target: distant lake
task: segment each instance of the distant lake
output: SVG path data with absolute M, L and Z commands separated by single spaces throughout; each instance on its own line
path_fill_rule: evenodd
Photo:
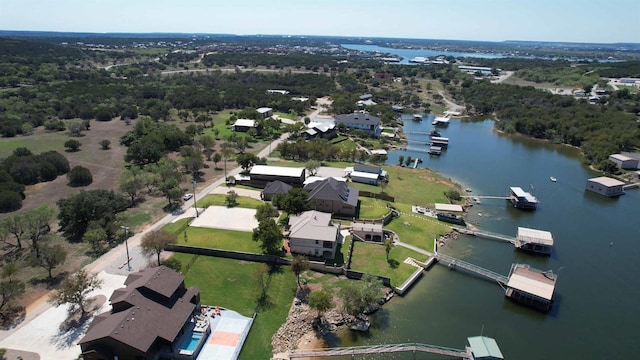
M 501 58 L 506 57 L 501 54 L 489 53 L 470 53 L 460 52 L 438 51 L 426 49 L 401 49 L 382 47 L 375 45 L 344 44 L 343 44 L 340 45 L 344 48 L 351 50 L 370 52 L 387 53 L 402 57 L 400 64 L 410 64 L 408 61 L 416 57 L 435 57 L 440 55 L 458 57 L 492 58 Z

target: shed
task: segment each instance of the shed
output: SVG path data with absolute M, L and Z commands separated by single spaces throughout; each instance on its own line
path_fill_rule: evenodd
M 234 127 L 234 131 L 241 132 L 247 132 L 250 128 L 254 128 L 255 126 L 255 120 L 249 119 L 237 119 L 233 126 Z
M 504 359 L 495 339 L 487 337 L 481 336 L 474 337 L 470 337 L 467 339 L 471 352 L 473 355 L 473 359 L 484 360 L 500 360 Z
M 638 168 L 638 163 L 639 163 L 638 159 L 632 158 L 625 155 L 619 154 L 613 154 L 609 156 L 609 160 L 613 161 L 620 169 L 633 170 Z
M 587 180 L 586 186 L 586 190 L 592 191 L 599 194 L 610 197 L 618 196 L 624 194 L 623 185 L 624 187 L 625 183 L 616 179 L 603 176 L 602 177 L 592 178 Z
M 505 295 L 511 299 L 541 310 L 546 311 L 550 309 L 556 282 L 557 276 L 550 271 L 545 272 L 535 269 L 531 269 L 527 264 L 513 264 L 509 276 L 508 281 L 506 285 L 507 289 Z
M 383 240 L 383 224 L 369 221 L 354 221 L 351 225 L 351 234 L 356 236 L 365 241 L 377 241 L 379 242 Z
M 461 205 L 453 204 L 435 203 L 435 210 L 437 211 L 458 212 L 463 212 L 463 208 Z
M 258 108 L 256 111 L 262 115 L 262 118 L 266 118 L 265 119 L 270 117 L 273 116 L 273 109 L 268 107 L 260 107 L 262 108 Z
M 522 227 L 518 227 L 518 231 L 516 239 L 515 246 L 520 249 L 545 254 L 551 254 L 552 249 L 554 242 L 551 232 Z
M 353 182 L 355 182 L 374 185 L 378 185 L 379 178 L 378 174 L 371 173 L 358 171 L 352 171 L 349 176 Z

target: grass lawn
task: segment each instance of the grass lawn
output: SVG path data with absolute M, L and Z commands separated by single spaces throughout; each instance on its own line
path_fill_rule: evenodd
M 274 112 L 274 115 L 277 115 L 281 117 L 282 118 L 290 119 L 293 120 L 297 120 L 297 115 L 289 113 L 279 112 Z
M 378 219 L 388 213 L 386 206 L 388 202 L 381 200 L 365 197 L 359 197 L 360 204 L 359 219 Z
M 225 194 L 208 194 L 204 198 L 197 201 L 197 206 L 200 208 L 205 208 L 211 206 L 226 206 L 225 202 L 226 196 Z M 237 203 L 236 207 L 258 209 L 256 208 L 264 203 L 259 200 L 249 197 L 237 196 Z M 232 188 L 229 189 L 232 190 Z
M 385 228 L 396 232 L 401 241 L 415 246 L 428 251 L 433 251 L 434 239 L 443 234 L 450 232 L 451 228 L 447 225 L 433 218 L 417 214 L 411 213 L 411 205 L 401 204 L 394 204 L 401 213 L 400 217 L 392 220 Z
M 356 242 L 354 246 L 353 257 L 351 265 L 351 269 L 357 271 L 387 277 L 391 279 L 392 286 L 400 286 L 417 268 L 403 262 L 407 257 L 411 257 L 419 261 L 426 261 L 426 256 L 403 247 L 395 246 L 390 252 L 388 262 L 386 259 L 386 253 L 383 245 L 360 242 Z
M 175 223 L 171 223 L 164 226 L 162 230 L 176 235 L 178 239 L 176 244 L 199 247 L 255 253 L 261 253 L 260 243 L 252 240 L 252 233 L 229 230 L 194 227 L 188 227 L 187 225 L 191 218 L 179 220 Z M 186 234 L 186 243 L 185 240 L 185 232 Z
M 18 136 L 10 138 L 4 138 L 0 139 L 0 158 L 5 158 L 12 154 L 15 149 L 21 147 L 28 148 L 32 153 L 37 154 L 50 150 L 54 150 L 66 156 L 64 142 L 71 138 L 66 131 L 60 131 L 56 132 L 48 132 L 37 135 L 23 136 Z
M 245 316 L 252 316 L 256 311 L 258 298 L 261 291 L 253 273 L 260 264 L 256 263 L 218 258 L 198 256 L 185 274 L 185 282 L 187 286 L 197 286 L 201 291 L 201 299 L 203 304 L 210 305 L 216 305 L 236 311 Z M 271 339 L 286 318 L 296 290 L 296 282 L 295 275 L 286 267 L 282 267 L 273 272 L 267 293 L 269 302 L 257 310 L 257 316 L 240 355 L 240 359 L 271 359 Z M 183 268 L 194 259 L 194 255 L 182 254 L 176 254 L 175 257 L 183 264 Z

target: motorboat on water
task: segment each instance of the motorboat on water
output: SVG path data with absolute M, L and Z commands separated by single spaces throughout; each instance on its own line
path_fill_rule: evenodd
M 551 182 L 557 182 L 557 179 L 555 177 L 551 176 L 550 179 Z

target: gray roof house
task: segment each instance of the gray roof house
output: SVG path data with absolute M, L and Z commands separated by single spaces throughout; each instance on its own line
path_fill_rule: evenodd
M 359 130 L 371 133 L 374 137 L 378 137 L 382 134 L 381 120 L 380 118 L 369 114 L 358 112 L 354 112 L 356 113 L 336 115 L 335 120 L 336 125 L 344 124 L 348 129 L 355 130 Z
M 164 266 L 148 268 L 129 275 L 125 282 L 125 288 L 115 290 L 109 300 L 112 306 L 111 311 L 96 316 L 79 344 L 81 348 L 83 359 L 87 360 L 110 359 L 130 360 L 139 359 L 154 359 L 160 356 L 170 356 L 178 351 L 177 345 L 183 334 L 189 333 L 192 318 L 200 309 L 200 291 L 197 287 L 185 288 L 184 276 Z
M 330 177 L 323 180 L 318 181 L 305 185 L 304 188 L 309 194 L 309 199 L 315 210 L 332 213 L 338 215 L 351 216 L 355 216 L 358 202 L 358 196 L 359 192 L 357 189 L 349 188 L 345 182 Z
M 263 200 L 267 201 L 271 201 L 274 195 L 281 194 L 287 194 L 292 187 L 292 186 L 288 184 L 278 180 L 274 181 L 268 182 L 262 192 L 262 196 Z
M 326 259 L 334 259 L 337 246 L 339 239 L 339 226 L 332 225 L 331 218 L 331 214 L 312 210 L 304 212 L 299 216 L 290 218 L 289 222 L 288 241 L 291 252 L 316 257 L 322 257 Z

